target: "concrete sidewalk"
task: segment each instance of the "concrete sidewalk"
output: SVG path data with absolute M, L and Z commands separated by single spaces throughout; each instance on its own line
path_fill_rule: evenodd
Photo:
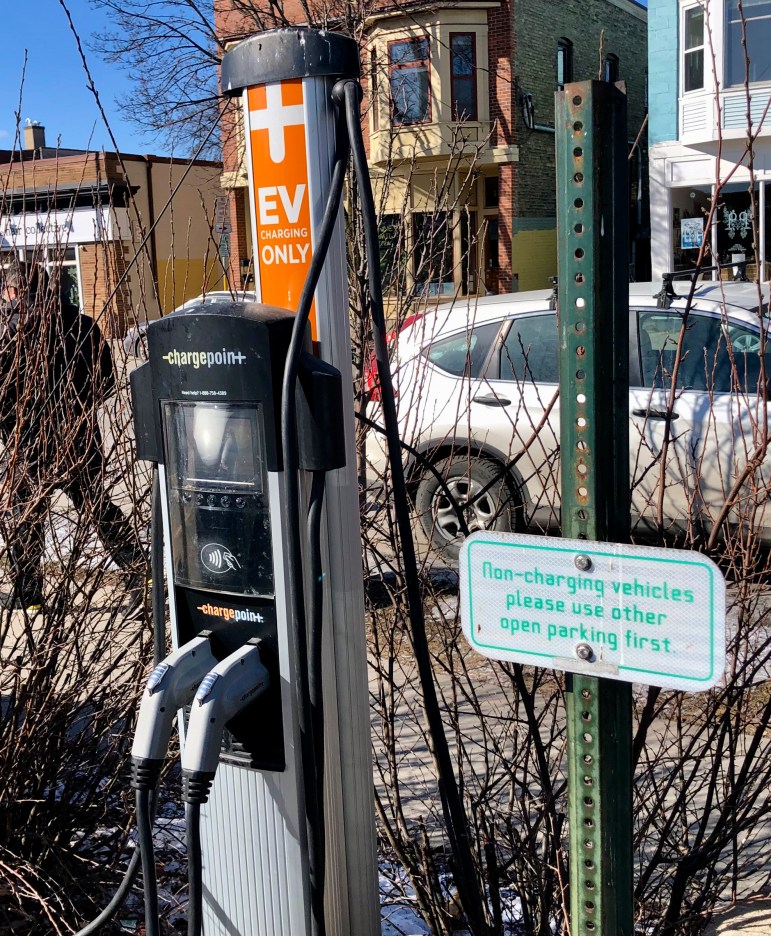
M 704 932 L 704 936 L 771 936 L 771 899 L 740 903 L 723 913 L 716 914 Z

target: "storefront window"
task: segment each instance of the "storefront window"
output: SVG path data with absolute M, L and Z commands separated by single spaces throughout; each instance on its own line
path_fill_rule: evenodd
M 461 290 L 463 294 L 476 293 L 477 289 L 477 267 L 478 233 L 476 219 L 476 212 L 463 211 L 460 218 L 461 232 Z
M 751 264 L 755 262 L 753 216 L 753 201 L 746 187 L 738 191 L 725 190 L 720 193 L 717 214 L 717 244 L 718 258 L 722 266 L 745 261 Z
M 711 201 L 711 189 L 695 187 L 687 189 L 676 189 L 672 191 L 673 209 L 673 239 L 674 253 L 672 270 L 676 271 L 687 270 L 694 267 L 705 240 L 707 241 L 705 266 L 709 266 L 712 262 L 709 256 L 709 237 L 705 227 Z
M 408 253 L 405 248 L 405 228 L 403 216 L 396 214 L 382 216 L 378 225 L 378 233 L 381 277 L 383 286 L 383 290 L 386 295 L 392 295 L 402 292 L 405 287 L 405 277 Z
M 765 282 L 771 281 L 771 183 L 765 183 L 765 192 L 763 225 L 764 241 L 763 239 L 765 253 L 764 262 L 762 269 L 762 277 Z
M 32 248 L 4 251 L 0 255 L 0 267 L 7 268 L 20 264 L 26 272 L 31 284 L 34 278 L 33 274 L 36 269 L 44 270 L 50 280 L 58 280 L 57 284 L 63 303 L 76 310 L 81 310 L 77 247 L 57 248 L 36 247 Z

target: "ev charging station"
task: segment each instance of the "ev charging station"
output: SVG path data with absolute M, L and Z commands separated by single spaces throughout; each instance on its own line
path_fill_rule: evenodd
M 313 296 L 309 332 L 305 337 L 295 400 L 300 512 L 304 523 L 309 507 L 310 472 L 325 478 L 319 545 L 324 591 L 321 603 L 323 730 L 323 872 L 314 882 L 306 815 L 308 786 L 318 782 L 303 759 L 303 713 L 298 699 L 299 649 L 291 624 L 298 610 L 293 604 L 287 548 L 291 535 L 282 443 L 282 381 L 300 297 L 311 267 L 327 205 L 338 142 L 333 87 L 338 80 L 360 75 L 356 42 L 340 35 L 301 29 L 284 29 L 252 36 L 226 53 L 222 65 L 223 91 L 243 98 L 258 303 L 205 304 L 179 311 L 148 325 L 149 362 L 131 374 L 138 454 L 159 466 L 172 645 L 177 655 L 204 635 L 218 665 L 201 681 L 185 730 L 181 720 L 186 798 L 200 804 L 202 927 L 204 936 L 307 936 L 320 930 L 312 911 L 313 887 L 322 889 L 326 933 L 374 936 L 380 929 L 369 732 L 369 711 L 353 411 L 350 350 L 344 233 L 339 208 Z M 209 747 L 198 736 L 198 709 L 219 697 L 228 719 L 214 775 Z M 305 587 L 311 591 L 309 547 L 304 547 Z

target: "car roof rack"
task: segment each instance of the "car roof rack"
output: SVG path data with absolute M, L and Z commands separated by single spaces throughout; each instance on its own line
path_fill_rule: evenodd
M 733 262 L 721 263 L 706 267 L 701 267 L 690 270 L 672 271 L 663 274 L 661 290 L 655 294 L 657 301 L 657 308 L 666 309 L 671 308 L 672 299 L 683 298 L 674 291 L 673 279 L 678 278 L 689 278 L 692 282 L 694 277 L 709 272 L 718 272 L 728 267 L 736 268 L 736 272 L 733 277 L 733 281 L 748 282 L 746 272 L 747 260 Z

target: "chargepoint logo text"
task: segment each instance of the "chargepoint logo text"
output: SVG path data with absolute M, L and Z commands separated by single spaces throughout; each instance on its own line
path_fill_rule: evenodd
M 180 351 L 173 348 L 161 358 L 171 365 L 178 366 L 192 366 L 195 370 L 202 367 L 209 368 L 217 366 L 231 366 L 243 364 L 248 358 L 239 351 L 228 350 L 224 348 L 219 351 Z
M 215 617 L 226 621 L 237 622 L 264 623 L 264 615 L 249 609 L 241 609 L 207 603 L 203 605 L 197 606 L 197 610 L 208 617 Z

